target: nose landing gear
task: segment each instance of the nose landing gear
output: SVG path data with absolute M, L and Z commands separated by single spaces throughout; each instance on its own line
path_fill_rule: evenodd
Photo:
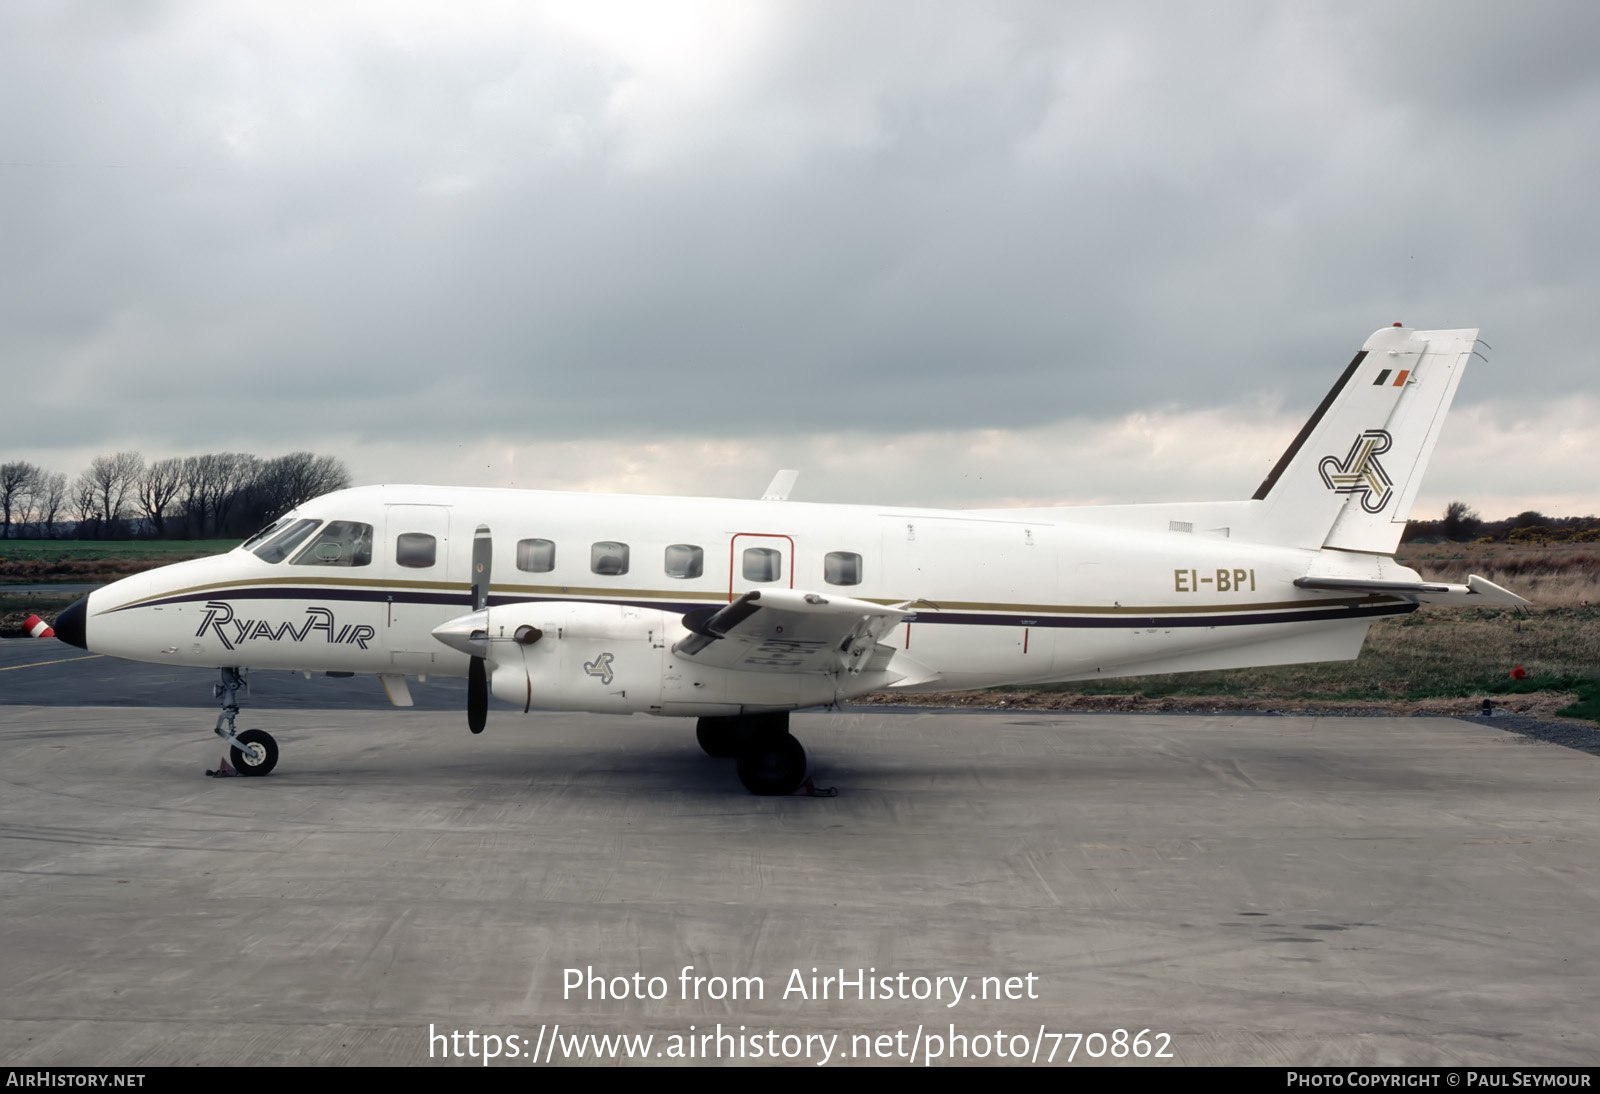
M 221 680 L 214 688 L 214 696 L 222 701 L 222 711 L 218 716 L 214 732 L 230 746 L 230 761 L 240 776 L 264 776 L 274 769 L 278 758 L 278 750 L 274 737 L 258 728 L 235 732 L 235 721 L 239 713 L 238 692 L 248 692 L 248 681 L 245 672 L 237 668 L 224 668 L 220 670 Z

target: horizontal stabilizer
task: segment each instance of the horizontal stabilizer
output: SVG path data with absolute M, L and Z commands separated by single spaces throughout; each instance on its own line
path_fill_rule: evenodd
M 1455 606 L 1490 605 L 1518 606 L 1531 604 L 1527 600 L 1477 575 L 1470 575 L 1466 585 L 1445 583 L 1374 580 L 1331 577 L 1317 577 L 1313 575 L 1295 579 L 1294 584 L 1299 588 L 1345 592 L 1362 592 L 1395 596 L 1422 604 L 1438 604 Z

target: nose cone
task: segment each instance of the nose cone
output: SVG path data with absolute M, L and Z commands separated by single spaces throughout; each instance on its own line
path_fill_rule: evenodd
M 54 624 L 56 637 L 79 648 L 87 650 L 86 633 L 87 595 L 59 613 Z

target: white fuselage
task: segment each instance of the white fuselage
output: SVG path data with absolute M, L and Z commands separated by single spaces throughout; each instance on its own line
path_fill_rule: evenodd
M 87 607 L 87 648 L 127 658 L 176 665 L 411 675 L 466 675 L 469 657 L 434 638 L 433 629 L 471 611 L 470 575 L 474 529 L 491 528 L 494 563 L 489 605 L 501 631 L 524 619 L 565 639 L 532 647 L 544 659 L 493 680 L 496 695 L 528 707 L 710 715 L 817 705 L 882 687 L 941 690 L 1355 657 L 1373 617 L 1409 612 L 1415 605 L 1389 597 L 1309 591 L 1293 586 L 1322 552 L 1244 542 L 1229 528 L 1202 528 L 1226 508 L 1128 506 L 1119 520 L 1094 511 L 951 511 L 741 500 L 574 494 L 516 490 L 376 486 L 343 491 L 304 504 L 283 521 L 317 520 L 370 528 L 370 552 L 362 565 L 293 556 L 270 563 L 245 548 L 132 576 L 93 593 Z M 679 656 L 670 648 L 685 635 L 682 614 L 769 587 L 906 607 L 909 617 L 882 636 L 874 668 L 858 675 L 713 670 Z M 1373 558 L 1367 573 L 1404 574 L 1390 560 Z M 1167 511 L 1196 520 L 1160 520 Z

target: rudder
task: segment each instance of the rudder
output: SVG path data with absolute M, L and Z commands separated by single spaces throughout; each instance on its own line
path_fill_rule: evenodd
M 1422 331 L 1393 327 L 1379 330 L 1369 338 L 1253 496 L 1264 506 L 1257 532 L 1267 540 L 1291 546 L 1392 554 L 1398 545 L 1426 467 L 1477 336 L 1477 329 Z

